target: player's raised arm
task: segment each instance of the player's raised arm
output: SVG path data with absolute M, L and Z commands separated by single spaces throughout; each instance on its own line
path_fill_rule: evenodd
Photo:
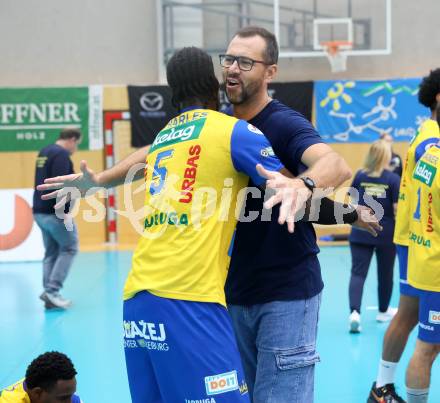
M 134 152 L 122 160 L 112 167 L 99 173 L 95 173 L 92 169 L 89 168 L 86 161 L 81 161 L 80 167 L 81 173 L 61 176 L 46 179 L 44 184 L 37 186 L 37 190 L 42 191 L 54 190 L 52 192 L 42 195 L 42 199 L 46 200 L 56 198 L 61 195 L 61 192 L 65 192 L 67 188 L 74 188 L 80 192 L 70 193 L 60 200 L 56 207 L 60 207 L 63 203 L 67 203 L 70 199 L 78 198 L 78 194 L 83 198 L 89 190 L 96 188 L 110 188 L 121 184 L 128 180 L 135 180 L 143 178 L 144 173 L 144 169 L 138 169 L 133 177 L 127 177 L 129 170 L 139 164 L 145 164 L 146 159 L 150 146 L 146 146 Z

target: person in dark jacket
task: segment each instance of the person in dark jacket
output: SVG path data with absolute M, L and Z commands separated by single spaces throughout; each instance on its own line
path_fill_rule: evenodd
M 68 274 L 78 250 L 78 242 L 77 229 L 74 221 L 71 228 L 66 228 L 63 218 L 63 211 L 55 212 L 56 199 L 46 200 L 41 199 L 42 192 L 35 189 L 33 199 L 33 210 L 34 218 L 42 233 L 45 250 L 43 265 L 43 286 L 44 290 L 40 297 L 45 303 L 46 309 L 55 308 L 66 309 L 71 305 L 71 301 L 64 298 L 59 292 Z M 76 151 L 81 138 L 81 132 L 75 129 L 64 129 L 60 134 L 56 143 L 44 147 L 39 153 L 36 161 L 35 188 L 44 183 L 44 179 L 74 173 L 73 166 L 70 156 Z M 70 205 L 64 207 L 64 212 L 69 212 Z

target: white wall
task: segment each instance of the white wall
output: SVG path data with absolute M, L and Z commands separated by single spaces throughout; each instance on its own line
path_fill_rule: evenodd
M 73 0 L 0 0 L 0 86 L 43 86 L 97 84 L 154 83 L 157 79 L 157 58 L 156 9 L 154 0 Z
M 156 83 L 158 79 L 156 0 L 78 0 L 74 1 L 60 0 L 0 0 L 0 86 L 40 86 L 106 84 L 141 84 Z M 348 72 L 337 75 L 332 75 L 326 58 L 284 59 L 280 61 L 279 81 L 340 78 L 377 78 L 419 76 L 440 65 L 440 42 L 437 38 L 438 17 L 440 13 L 440 0 L 426 0 L 421 3 L 410 0 L 393 0 L 393 52 L 391 56 L 351 57 L 348 61 Z M 227 46 L 227 36 L 218 19 L 211 17 L 203 19 L 203 43 L 218 48 Z M 183 27 L 186 34 L 179 38 L 179 45 L 192 45 L 201 43 L 199 22 L 195 20 L 193 27 Z M 179 25 L 186 19 L 180 14 Z M 231 20 L 231 26 L 237 25 L 238 21 Z

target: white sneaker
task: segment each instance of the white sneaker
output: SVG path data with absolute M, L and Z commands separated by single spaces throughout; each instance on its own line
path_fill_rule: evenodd
M 361 321 L 360 314 L 355 310 L 350 314 L 349 319 L 349 332 L 352 333 L 360 333 L 361 329 L 360 322 L 361 324 Z
M 376 320 L 379 322 L 388 322 L 394 317 L 398 310 L 397 308 L 392 307 L 388 307 L 387 311 L 385 312 L 379 312 L 376 317 Z
M 71 300 L 66 299 L 63 297 L 58 293 L 52 293 L 46 292 L 44 298 L 45 296 L 45 301 L 56 307 L 65 309 L 71 306 L 72 302 Z

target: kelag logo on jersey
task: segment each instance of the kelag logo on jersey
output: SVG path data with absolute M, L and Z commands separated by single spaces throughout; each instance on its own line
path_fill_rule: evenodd
M 420 160 L 418 163 L 414 172 L 413 178 L 431 187 L 436 173 L 437 168 Z
M 154 151 L 163 147 L 178 143 L 196 139 L 198 138 L 207 118 L 189 122 L 169 129 L 163 130 L 158 134 L 150 149 L 150 152 Z
M 237 374 L 236 370 L 230 372 L 217 375 L 214 375 L 205 377 L 205 383 L 207 395 L 214 395 L 236 390 L 239 389 Z

